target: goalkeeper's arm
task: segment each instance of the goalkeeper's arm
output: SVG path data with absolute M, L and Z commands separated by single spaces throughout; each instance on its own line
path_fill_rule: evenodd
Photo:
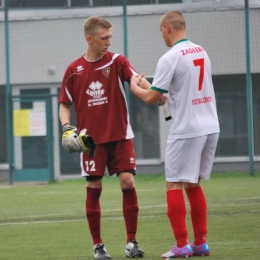
M 71 115 L 70 108 L 71 104 L 69 103 L 60 103 L 59 110 L 59 116 L 61 124 L 63 127 L 66 123 L 70 123 L 70 119 Z
M 63 127 L 62 144 L 65 150 L 69 152 L 82 152 L 86 153 L 90 148 L 90 158 L 94 157 L 95 153 L 96 146 L 94 141 L 92 137 L 87 135 L 86 134 L 86 129 L 82 130 L 78 136 L 77 132 L 77 128 L 73 126 L 72 126 L 67 122 L 70 122 L 70 104 L 68 103 L 60 103 L 59 116 Z
M 59 111 L 59 115 L 62 126 L 63 133 L 62 136 L 62 145 L 66 151 L 71 152 L 79 152 L 81 151 L 81 147 L 80 144 L 77 139 L 78 139 L 77 128 L 73 126 L 72 126 L 67 122 L 70 122 L 70 104 L 68 103 L 60 103 Z

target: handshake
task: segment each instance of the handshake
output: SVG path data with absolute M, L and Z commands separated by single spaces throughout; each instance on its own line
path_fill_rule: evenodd
M 64 124 L 63 126 L 62 145 L 66 151 L 70 153 L 73 152 L 81 152 L 86 153 L 90 149 L 90 153 L 89 157 L 92 158 L 94 157 L 96 148 L 96 145 L 92 137 L 88 135 L 86 135 L 87 129 L 84 129 L 80 131 L 79 136 L 77 133 L 77 128 L 73 126 L 72 126 L 68 123 Z

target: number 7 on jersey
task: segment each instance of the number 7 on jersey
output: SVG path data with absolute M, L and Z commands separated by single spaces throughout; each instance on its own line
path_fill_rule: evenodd
M 198 66 L 200 67 L 199 80 L 198 90 L 199 92 L 202 88 L 202 86 L 204 75 L 204 58 L 200 59 L 193 60 L 194 66 Z

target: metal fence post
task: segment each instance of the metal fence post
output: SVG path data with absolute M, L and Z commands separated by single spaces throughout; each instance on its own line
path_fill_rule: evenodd
M 9 28 L 8 13 L 9 1 L 5 0 L 4 4 L 5 24 L 5 50 L 6 56 L 5 54 L 6 60 L 6 85 L 5 89 L 6 103 L 6 119 L 7 133 L 8 153 L 9 174 L 9 185 L 13 184 L 13 168 L 12 151 L 13 147 L 12 142 L 13 138 L 12 133 L 12 109 L 11 96 L 10 75 L 10 67 L 9 46 Z
M 253 107 L 252 92 L 252 82 L 251 78 L 250 57 L 250 37 L 249 16 L 249 0 L 245 0 L 245 21 L 246 51 L 246 78 L 247 98 L 247 108 L 248 128 L 248 139 L 249 159 L 249 172 L 252 177 L 254 174 L 254 142 L 253 121 L 253 110 L 252 105 Z
M 127 0 L 123 0 L 123 25 L 124 43 L 124 55 L 127 59 L 128 57 L 128 45 L 127 28 Z M 130 102 L 129 97 L 130 93 L 129 89 L 130 85 L 129 87 L 126 81 L 125 84 L 125 86 L 126 98 L 128 106 L 129 112 L 130 114 Z

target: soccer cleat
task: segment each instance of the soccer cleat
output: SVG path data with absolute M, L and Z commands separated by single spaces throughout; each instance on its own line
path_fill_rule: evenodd
M 98 244 L 94 246 L 94 255 L 95 259 L 100 259 L 98 260 L 105 259 L 111 259 L 111 257 L 106 250 L 105 246 L 103 245 L 105 244 Z
M 205 241 L 202 245 L 198 246 L 193 243 L 191 246 L 193 251 L 193 255 L 196 256 L 209 256 L 210 252 L 210 250 L 208 245 Z
M 137 241 L 133 240 L 130 240 L 127 244 L 125 248 L 126 257 L 133 258 L 142 258 L 144 254 L 144 252 L 138 245 Z
M 167 258 L 165 259 L 176 258 L 187 258 L 193 255 L 193 252 L 190 244 L 189 243 L 183 247 L 180 248 L 176 245 L 170 250 L 162 255 L 161 254 L 161 258 Z

